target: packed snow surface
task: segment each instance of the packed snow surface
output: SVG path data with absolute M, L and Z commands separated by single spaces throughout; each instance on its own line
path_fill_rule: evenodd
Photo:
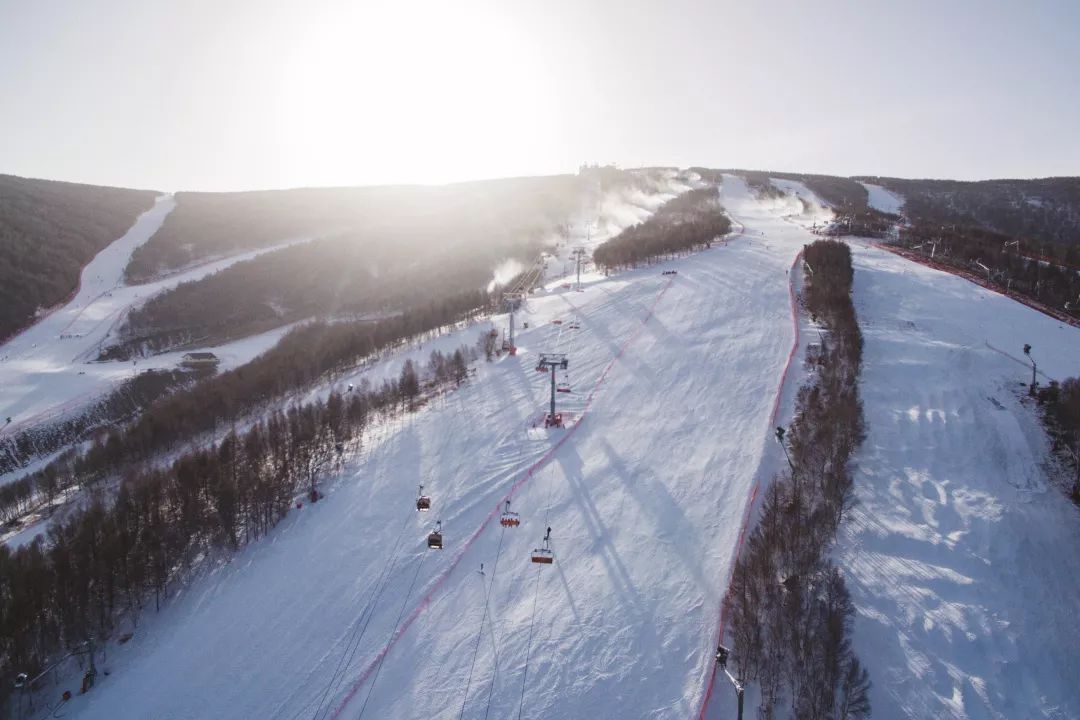
M 853 645 L 872 677 L 874 718 L 1080 718 L 1080 625 L 1076 622 L 1080 584 L 1080 512 L 1046 476 L 1047 444 L 1023 385 L 1032 375 L 1023 360 L 1022 345 L 1029 342 L 1040 369 L 1055 379 L 1080 374 L 1080 331 L 962 279 L 915 264 L 880 249 L 856 247 L 854 299 L 866 342 L 861 388 L 869 434 L 855 458 L 857 504 L 842 529 L 838 555 L 858 610 Z
M 868 183 L 861 183 L 866 189 L 868 193 L 868 203 L 870 207 L 881 212 L 897 215 L 901 213 L 905 201 L 902 196 L 881 186 Z
M 339 477 L 325 481 L 326 500 L 291 513 L 272 534 L 196 580 L 157 615 L 145 615 L 131 643 L 109 649 L 110 674 L 89 694 L 72 700 L 67 717 L 94 718 L 509 718 L 666 718 L 696 715 L 710 674 L 720 606 L 749 491 L 776 451 L 770 440 L 770 413 L 793 338 L 787 270 L 810 234 L 753 198 L 739 179 L 725 178 L 722 201 L 746 230 L 706 252 L 608 278 L 588 274 L 579 293 L 557 283 L 528 299 L 517 356 L 484 363 L 469 384 L 376 437 Z M 547 405 L 548 379 L 534 369 L 539 352 L 567 352 L 571 393 L 558 396 L 569 427 L 550 431 L 534 425 Z M 528 560 L 550 525 L 555 564 L 538 566 Z M 507 496 L 523 523 L 505 531 L 496 520 Z M 438 519 L 443 523 L 445 551 L 427 550 L 424 537 Z M 414 511 L 415 488 L 422 482 L 433 500 L 432 513 Z M 445 347 L 476 340 L 476 327 L 438 341 Z

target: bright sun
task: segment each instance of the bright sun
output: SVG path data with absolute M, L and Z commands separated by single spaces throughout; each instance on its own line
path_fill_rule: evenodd
M 356 8 L 326 16 L 307 30 L 290 52 L 281 88 L 279 120 L 282 153 L 297 177 L 312 177 L 322 184 L 347 184 L 370 176 L 408 182 L 435 182 L 512 173 L 517 168 L 543 166 L 559 133 L 557 99 L 547 83 L 542 65 L 523 33 L 492 13 L 465 14 L 458 4 L 445 3 L 420 10 L 402 5 Z

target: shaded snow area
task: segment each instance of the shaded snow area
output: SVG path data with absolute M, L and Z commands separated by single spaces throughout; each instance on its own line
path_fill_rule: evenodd
M 1080 332 L 1008 299 L 953 276 L 920 266 L 876 248 L 855 248 L 855 303 L 866 341 L 862 390 L 869 435 L 855 459 L 857 503 L 842 529 L 838 556 L 858 611 L 853 642 L 873 681 L 872 699 L 875 718 L 1080 718 L 1080 625 L 1077 620 L 1080 585 L 1080 512 L 1046 476 L 1047 444 L 1022 383 L 1030 381 L 1030 370 L 1020 361 L 1023 343 L 1030 343 L 1040 368 L 1055 379 L 1080 373 Z
M 130 361 L 90 362 L 115 333 L 130 310 L 183 282 L 195 280 L 279 247 L 257 250 L 199 266 L 189 271 L 146 284 L 132 286 L 124 285 L 123 273 L 132 253 L 158 230 L 176 203 L 171 195 L 161 195 L 151 209 L 141 215 L 125 235 L 105 248 L 83 269 L 78 292 L 72 300 L 0 346 L 0 439 L 79 411 L 139 370 L 176 367 L 183 352 L 171 353 L 140 360 L 134 366 Z M 247 362 L 276 343 L 284 331 L 280 329 L 213 349 L 222 358 L 222 370 Z
M 896 215 L 900 214 L 905 202 L 902 196 L 881 186 L 868 183 L 861 183 L 868 192 L 868 203 L 870 207 L 881 212 Z
M 324 484 L 325 500 L 292 512 L 270 535 L 194 581 L 158 614 L 146 613 L 131 643 L 109 649 L 108 674 L 90 694 L 75 697 L 64 710 L 68 718 L 490 718 L 680 718 L 696 716 L 712 671 L 719 611 L 750 488 L 780 460 L 770 436 L 770 414 L 793 339 L 787 272 L 800 247 L 813 236 L 754 199 L 739 179 L 726 177 L 722 200 L 746 230 L 707 251 L 663 265 L 587 281 L 579 293 L 555 283 L 528 300 L 517 356 L 483 363 L 467 385 L 370 440 L 364 454 Z M 548 378 L 534 370 L 539 352 L 567 352 L 570 393 L 558 395 L 569 427 L 551 430 L 533 427 L 547 403 Z M 529 562 L 549 525 L 555 560 L 551 566 Z M 497 515 L 507 497 L 521 517 L 521 527 L 503 529 Z M 438 519 L 443 523 L 445 550 L 427 550 L 424 537 Z M 428 514 L 414 511 L 415 488 L 422 482 L 434 505 Z M 476 340 L 476 326 L 438 341 L 448 347 Z

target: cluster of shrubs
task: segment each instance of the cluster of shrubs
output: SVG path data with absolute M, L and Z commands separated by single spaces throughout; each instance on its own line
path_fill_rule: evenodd
M 712 246 L 712 242 L 730 231 L 731 223 L 719 201 L 715 186 L 688 191 L 665 203 L 654 215 L 644 222 L 628 228 L 615 237 L 599 245 L 593 253 L 593 259 L 597 266 L 606 271 L 634 267 L 642 263 L 662 260 Z
M 52 525 L 47 536 L 13 551 L 0 545 L 0 666 L 34 674 L 54 655 L 93 636 L 100 643 L 114 636 L 123 622 L 135 623 L 143 606 L 152 600 L 157 608 L 171 584 L 209 552 L 230 552 L 266 534 L 294 503 L 319 500 L 318 478 L 335 468 L 345 454 L 359 450 L 365 427 L 376 418 L 384 420 L 417 407 L 425 398 L 465 382 L 474 350 L 464 347 L 449 355 L 433 352 L 425 377 L 411 360 L 406 360 L 399 378 L 385 381 L 380 387 L 359 386 L 315 401 L 276 411 L 240 430 L 233 429 L 206 449 L 189 449 L 165 468 L 116 463 L 120 483 L 114 494 L 99 486 L 83 506 Z M 0 708 L 11 684 L 0 684 Z
M 854 609 L 842 575 L 827 556 L 835 533 L 853 498 L 853 480 L 847 461 L 865 436 L 858 384 L 863 343 L 850 294 L 853 274 L 849 247 L 842 243 L 824 239 L 807 246 L 804 259 L 809 266 L 803 298 L 806 310 L 827 329 L 823 346 L 814 353 L 818 373 L 797 395 L 795 419 L 786 434 L 777 433 L 790 449 L 791 471 L 776 475 L 765 493 L 760 518 L 735 566 L 725 609 L 734 643 L 733 659 L 740 679 L 758 684 L 761 690 L 760 718 L 789 716 L 809 720 L 842 720 L 869 717 L 869 678 L 849 644 Z M 780 707 L 787 698 L 790 712 Z

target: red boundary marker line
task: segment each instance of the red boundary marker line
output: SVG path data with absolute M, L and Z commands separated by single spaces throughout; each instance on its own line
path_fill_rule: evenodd
M 674 278 L 670 278 L 665 286 L 660 290 L 638 328 L 627 338 L 602 372 L 586 400 L 585 406 L 578 421 L 566 431 L 563 435 L 539 460 L 529 467 L 492 509 L 480 525 L 464 543 L 451 562 L 442 572 L 432 586 L 383 647 L 361 671 L 330 716 L 331 720 L 337 720 L 362 686 L 366 683 L 377 664 L 386 656 L 396 643 L 427 608 L 434 597 L 441 589 L 473 544 L 503 507 L 506 500 L 512 499 L 518 490 L 552 459 L 561 446 L 575 433 L 585 419 L 595 395 L 616 363 L 623 355 L 626 349 L 636 340 L 652 317 L 659 302 L 673 283 Z
M 794 333 L 794 339 L 785 364 L 776 393 L 769 421 L 770 429 L 775 426 L 779 415 L 781 401 L 791 366 L 800 344 L 800 335 L 799 316 L 794 285 L 796 267 L 803 255 L 801 250 L 793 261 L 788 274 L 788 287 Z M 753 486 L 745 507 L 738 541 L 733 553 L 726 588 L 730 588 L 734 567 L 734 562 L 741 553 L 749 525 L 750 515 L 760 487 L 760 479 Z M 715 664 L 709 678 L 698 716 L 699 720 L 704 720 L 708 707 L 713 695 L 718 671 Z M 714 645 L 718 645 L 722 642 L 726 629 L 727 616 L 726 597 L 727 589 L 725 589 L 725 600 L 721 604 L 718 629 Z

